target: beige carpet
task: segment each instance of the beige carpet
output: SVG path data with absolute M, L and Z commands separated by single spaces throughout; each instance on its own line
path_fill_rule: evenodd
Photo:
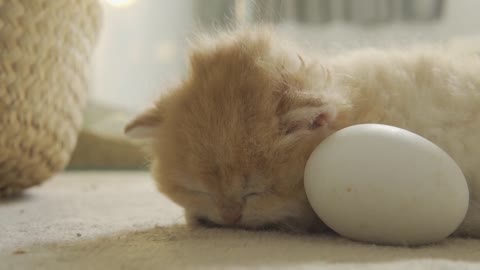
M 480 240 L 452 239 L 436 245 L 418 248 L 386 247 L 357 243 L 333 236 L 298 236 L 269 232 L 251 232 L 213 229 L 191 230 L 184 227 L 181 210 L 156 192 L 148 175 L 144 173 L 114 172 L 96 172 L 92 173 L 65 173 L 40 187 L 32 189 L 23 196 L 0 203 L 0 269 L 253 269 L 447 269 L 480 269 Z

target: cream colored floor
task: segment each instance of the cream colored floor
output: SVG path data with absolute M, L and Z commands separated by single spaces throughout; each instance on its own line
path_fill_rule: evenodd
M 248 268 L 261 269 L 334 269 L 480 269 L 480 240 L 451 239 L 436 245 L 417 248 L 387 247 L 357 243 L 333 236 L 296 236 L 270 232 L 250 232 L 227 230 L 191 230 L 184 227 L 181 210 L 155 191 L 153 184 L 146 173 L 112 172 L 92 172 L 88 173 L 65 173 L 37 188 L 33 188 L 23 196 L 4 202 L 0 202 L 0 269 L 244 269 Z

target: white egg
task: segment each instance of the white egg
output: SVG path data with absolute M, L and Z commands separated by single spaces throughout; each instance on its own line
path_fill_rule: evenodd
M 332 229 L 341 235 L 356 240 L 384 244 L 415 245 L 435 242 L 446 238 L 458 227 L 465 217 L 469 200 L 468 186 L 462 171 L 453 159 L 439 147 L 428 140 L 412 132 L 391 126 L 375 124 L 364 124 L 348 127 L 336 132 L 320 143 L 310 156 L 305 169 L 305 187 L 308 200 L 319 217 Z

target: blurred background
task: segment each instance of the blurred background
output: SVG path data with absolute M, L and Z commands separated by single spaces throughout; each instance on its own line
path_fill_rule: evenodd
M 123 138 L 122 129 L 128 119 L 147 106 L 171 85 L 175 84 L 185 73 L 188 39 L 196 32 L 243 24 L 269 23 L 308 49 L 343 50 L 361 46 L 378 46 L 440 40 L 479 34 L 480 22 L 478 15 L 480 1 L 474 0 L 175 0 L 101 0 L 104 11 L 103 29 L 94 59 L 92 76 L 91 97 L 85 117 L 85 130 L 80 137 L 78 146 L 70 165 L 70 169 L 95 169 L 144 168 L 145 162 L 137 147 Z

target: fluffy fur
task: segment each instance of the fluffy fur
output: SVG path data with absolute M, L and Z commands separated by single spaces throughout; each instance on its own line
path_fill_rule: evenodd
M 480 57 L 472 47 L 453 46 L 444 45 L 396 50 L 365 49 L 334 56 L 322 56 L 315 59 L 298 55 L 298 50 L 288 46 L 265 30 L 240 30 L 221 34 L 211 39 L 205 38 L 193 45 L 188 76 L 150 109 L 133 120 L 126 128 L 127 134 L 151 139 L 152 172 L 160 190 L 184 208 L 188 223 L 249 228 L 255 229 L 273 226 L 299 231 L 323 228 L 321 223 L 308 204 L 303 185 L 303 172 L 306 161 L 315 146 L 331 133 L 346 126 L 362 123 L 383 123 L 404 128 L 424 136 L 444 149 L 458 162 L 468 179 L 472 199 L 467 217 L 457 233 L 461 235 L 480 236 L 480 142 Z

